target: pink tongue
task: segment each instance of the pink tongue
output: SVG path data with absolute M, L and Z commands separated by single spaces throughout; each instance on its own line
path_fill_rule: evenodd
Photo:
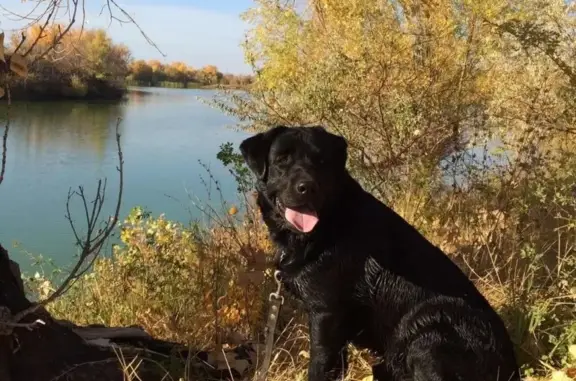
M 285 216 L 286 220 L 290 222 L 295 228 L 302 232 L 307 233 L 313 230 L 318 221 L 318 218 L 315 212 L 311 212 L 307 213 L 298 212 L 287 207 L 285 211 Z

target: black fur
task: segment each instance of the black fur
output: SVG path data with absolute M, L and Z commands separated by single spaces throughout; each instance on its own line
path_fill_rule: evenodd
M 347 143 L 343 138 L 328 132 L 322 127 L 276 127 L 241 142 L 240 149 L 248 165 L 257 176 L 258 204 L 273 241 L 284 255 L 276 261 L 286 288 L 304 303 L 309 313 L 311 344 L 309 381 L 334 380 L 342 375 L 347 365 L 346 343 L 373 350 L 382 360 L 373 369 L 374 379 L 381 381 L 518 381 L 520 377 L 512 343 L 501 319 L 464 273 L 438 248 L 425 239 L 420 233 L 397 214 L 363 189 L 346 171 Z M 286 207 L 301 210 L 315 210 L 320 220 L 310 233 L 300 233 L 286 221 L 283 214 Z M 307 183 L 307 193 L 297 192 L 297 185 Z

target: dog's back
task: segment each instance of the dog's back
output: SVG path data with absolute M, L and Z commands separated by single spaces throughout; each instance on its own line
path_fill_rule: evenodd
M 339 220 L 348 222 L 333 225 L 340 234 L 335 234 L 334 250 L 338 253 L 336 261 L 340 262 L 343 270 L 338 282 L 348 282 L 355 285 L 349 308 L 358 311 L 351 322 L 361 332 L 352 341 L 359 346 L 374 350 L 383 356 L 386 367 L 380 371 L 397 379 L 409 379 L 417 362 L 424 362 L 427 367 L 435 363 L 451 368 L 450 373 L 460 375 L 458 379 L 470 381 L 495 380 L 520 380 L 512 343 L 501 319 L 465 274 L 443 253 L 396 213 L 359 187 L 352 186 L 346 202 L 339 210 Z M 428 372 L 443 374 L 441 370 L 428 369 Z

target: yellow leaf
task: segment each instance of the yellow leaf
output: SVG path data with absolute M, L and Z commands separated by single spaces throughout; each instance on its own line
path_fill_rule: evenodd
M 232 206 L 229 210 L 229 215 L 233 215 L 237 214 L 238 211 L 236 206 Z
M 574 345 L 570 345 L 568 349 L 569 352 L 571 356 L 575 361 L 576 359 L 576 344 Z
M 558 370 L 559 371 L 555 371 L 552 373 L 552 377 L 551 380 L 554 381 L 572 381 L 572 379 L 567 376 L 565 372 Z
M 4 47 L 4 37 L 5 35 L 3 31 L 1 34 L 0 32 L 0 61 L 5 62 Z
M 27 65 L 25 59 L 22 55 L 18 54 L 13 54 L 10 59 L 10 70 L 22 77 L 26 76 L 28 72 Z

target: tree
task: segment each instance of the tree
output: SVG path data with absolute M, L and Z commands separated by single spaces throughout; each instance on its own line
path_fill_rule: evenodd
M 188 66 L 182 62 L 173 62 L 165 68 L 165 73 L 169 80 L 173 82 L 186 83 L 190 79 Z
M 165 80 L 165 70 L 164 66 L 160 61 L 156 60 L 150 60 L 149 59 L 148 64 L 152 69 L 153 74 L 151 82 L 156 83 L 160 82 Z
M 130 73 L 130 78 L 136 81 L 140 81 L 148 83 L 152 82 L 154 73 L 153 69 L 146 61 L 142 60 L 137 60 L 132 62 L 129 66 Z
M 272 124 L 299 123 L 323 123 L 347 137 L 351 144 L 351 168 L 356 171 L 386 199 L 394 200 L 394 194 L 403 194 L 407 176 L 417 182 L 437 171 L 447 158 L 461 155 L 474 135 L 479 141 L 494 134 L 518 129 L 517 117 L 528 118 L 525 103 L 527 87 L 538 89 L 554 81 L 553 92 L 557 94 L 570 83 L 569 75 L 563 76 L 557 71 L 563 67 L 558 58 L 545 57 L 552 48 L 565 64 L 574 50 L 574 14 L 566 11 L 567 3 L 546 2 L 547 16 L 540 14 L 538 1 L 527 1 L 517 8 L 511 8 L 502 0 L 478 3 L 443 0 L 433 2 L 417 1 L 408 3 L 370 0 L 313 0 L 307 14 L 297 10 L 292 2 L 259 0 L 256 7 L 243 15 L 253 26 L 244 45 L 246 58 L 258 73 L 248 101 L 242 97 L 235 98 L 236 106 L 232 112 L 246 121 L 245 127 L 261 130 Z M 554 38 L 540 39 L 540 54 L 534 49 L 526 50 L 517 39 L 505 33 L 507 23 L 517 19 L 554 30 Z M 567 107 L 567 97 L 563 96 L 549 116 L 561 114 Z M 516 29 L 516 35 L 535 41 L 535 37 Z M 566 119 L 564 129 L 572 120 Z M 537 71 L 525 71 L 526 66 Z

